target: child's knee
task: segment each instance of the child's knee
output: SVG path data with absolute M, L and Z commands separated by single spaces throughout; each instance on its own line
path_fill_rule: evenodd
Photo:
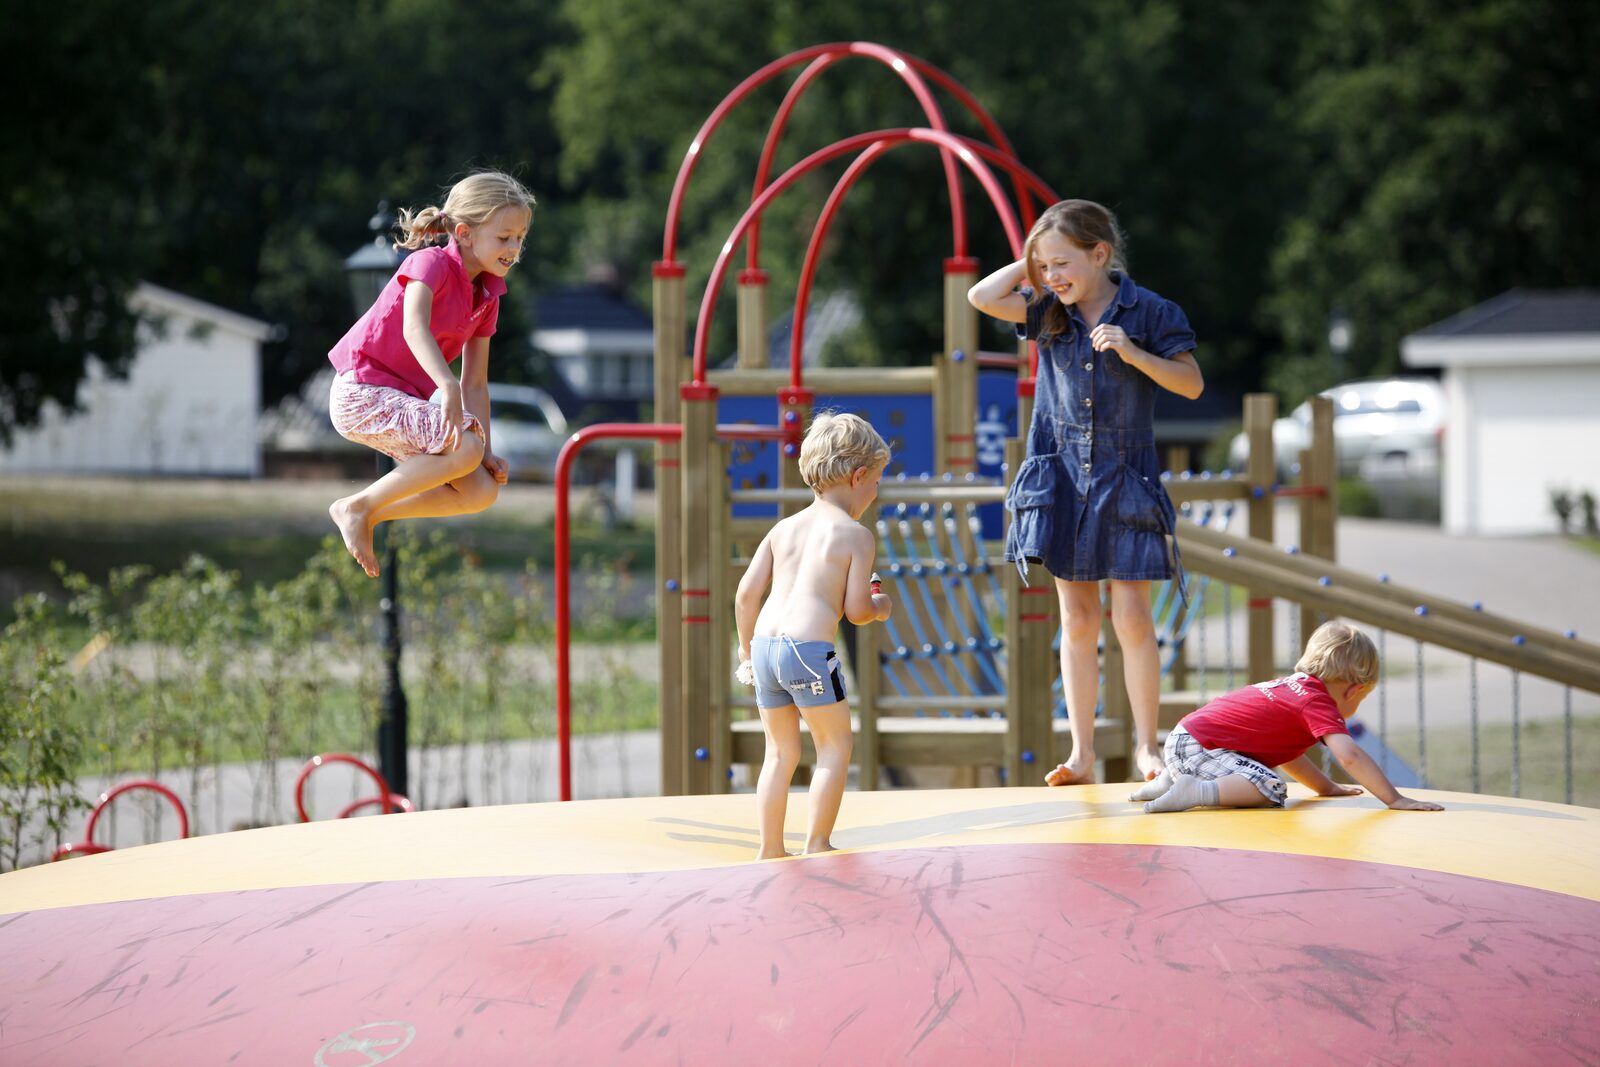
M 463 429 L 457 448 L 448 455 L 457 460 L 463 472 L 470 472 L 481 464 L 485 450 L 484 441 L 477 433 Z
M 1087 611 L 1069 613 L 1063 617 L 1063 635 L 1069 643 L 1079 643 L 1096 639 L 1099 631 L 1100 621 L 1098 612 Z
M 465 511 L 476 512 L 486 509 L 497 500 L 500 487 L 493 477 L 481 466 L 465 477 L 452 484 L 459 494 Z

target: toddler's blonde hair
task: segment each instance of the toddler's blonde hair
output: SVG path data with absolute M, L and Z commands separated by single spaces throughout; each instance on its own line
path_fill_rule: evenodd
M 417 249 L 437 242 L 438 238 L 449 235 L 458 222 L 474 227 L 483 225 L 500 209 L 507 206 L 518 207 L 531 214 L 535 201 L 533 195 L 513 177 L 502 172 L 489 170 L 473 173 L 454 185 L 448 193 L 442 207 L 427 206 L 414 213 L 408 209 L 401 209 L 397 226 L 403 236 L 394 242 L 396 248 Z
M 884 440 L 868 422 L 856 415 L 825 410 L 814 415 L 803 441 L 799 458 L 799 472 L 808 486 L 818 491 L 848 479 L 855 469 L 886 465 L 890 457 L 890 451 Z
M 1330 621 L 1316 628 L 1294 669 L 1324 680 L 1337 679 L 1353 684 L 1371 684 L 1377 681 L 1379 674 L 1379 658 L 1375 645 L 1365 633 L 1342 622 Z

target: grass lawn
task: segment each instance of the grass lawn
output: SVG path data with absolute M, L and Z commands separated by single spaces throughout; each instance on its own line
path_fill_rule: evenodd
M 7 545 L 0 566 L 0 626 L 11 619 L 11 601 L 21 593 L 60 590 L 51 566 L 56 560 L 100 583 L 113 568 L 144 564 L 158 574 L 176 571 L 193 553 L 208 557 L 226 569 L 238 571 L 245 585 L 272 584 L 296 576 L 333 531 L 325 510 L 330 501 L 357 488 L 357 483 L 321 482 L 12 477 L 0 478 L 0 535 Z M 449 540 L 490 572 L 521 573 L 530 561 L 548 574 L 554 563 L 554 490 L 541 486 L 512 485 L 493 508 L 481 515 L 445 520 L 420 520 L 412 525 L 424 538 L 434 529 L 445 529 Z M 653 509 L 645 499 L 633 524 L 606 529 L 597 519 L 592 488 L 574 492 L 572 557 L 580 569 L 619 569 L 647 581 L 654 577 Z
M 1563 721 L 1545 719 L 1523 724 L 1518 741 L 1518 764 L 1520 768 L 1520 794 L 1513 782 L 1513 739 L 1509 723 L 1479 727 L 1479 792 L 1566 803 L 1566 750 Z M 1429 730 L 1426 736 L 1427 779 L 1431 788 L 1472 792 L 1472 735 L 1469 727 Z M 1600 808 L 1600 770 L 1594 756 L 1600 752 L 1600 717 L 1574 717 L 1572 724 L 1572 804 Z M 1416 769 L 1420 763 L 1416 732 L 1391 730 L 1388 737 L 1389 748 Z

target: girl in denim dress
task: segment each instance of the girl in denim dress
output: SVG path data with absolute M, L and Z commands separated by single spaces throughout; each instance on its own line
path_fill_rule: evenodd
M 1156 739 L 1160 671 L 1149 583 L 1182 576 L 1174 541 L 1175 512 L 1160 480 L 1152 422 L 1156 387 L 1193 399 L 1202 394 L 1203 378 L 1193 354 L 1195 339 L 1184 312 L 1175 304 L 1133 283 L 1121 264 L 1122 237 L 1112 212 L 1094 202 L 1068 199 L 1042 213 L 1026 240 L 1023 257 L 973 285 L 968 300 L 980 311 L 1018 325 L 1018 336 L 1037 342 L 1039 354 L 1035 401 L 1025 458 L 1006 497 L 1012 520 L 1005 553 L 1026 576 L 1028 563 L 1040 563 L 1054 576 L 1064 625 L 1060 662 L 1073 743 L 1070 758 L 1046 775 L 1048 785 L 1092 783 L 1102 579 L 1109 582 L 1113 627 L 1124 652 L 1125 676 L 1136 733 L 1135 765 L 1144 779 L 1154 778 L 1164 767 Z

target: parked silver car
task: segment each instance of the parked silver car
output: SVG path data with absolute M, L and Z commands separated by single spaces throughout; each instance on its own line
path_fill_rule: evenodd
M 1349 382 L 1335 386 L 1321 394 L 1334 399 L 1334 433 L 1339 473 L 1353 476 L 1376 465 L 1431 473 L 1437 471 L 1445 419 L 1443 391 L 1437 381 L 1425 378 L 1389 378 Z M 1273 423 L 1273 437 L 1279 481 L 1289 481 L 1300 451 L 1309 447 L 1311 431 L 1310 403 L 1306 401 Z M 1249 451 L 1247 437 L 1241 431 L 1230 443 L 1229 464 L 1236 472 L 1245 470 Z
M 549 481 L 553 479 L 556 459 L 570 432 L 565 415 L 550 394 L 536 387 L 490 382 L 489 387 L 491 407 L 491 434 L 493 451 L 508 461 L 511 479 Z

